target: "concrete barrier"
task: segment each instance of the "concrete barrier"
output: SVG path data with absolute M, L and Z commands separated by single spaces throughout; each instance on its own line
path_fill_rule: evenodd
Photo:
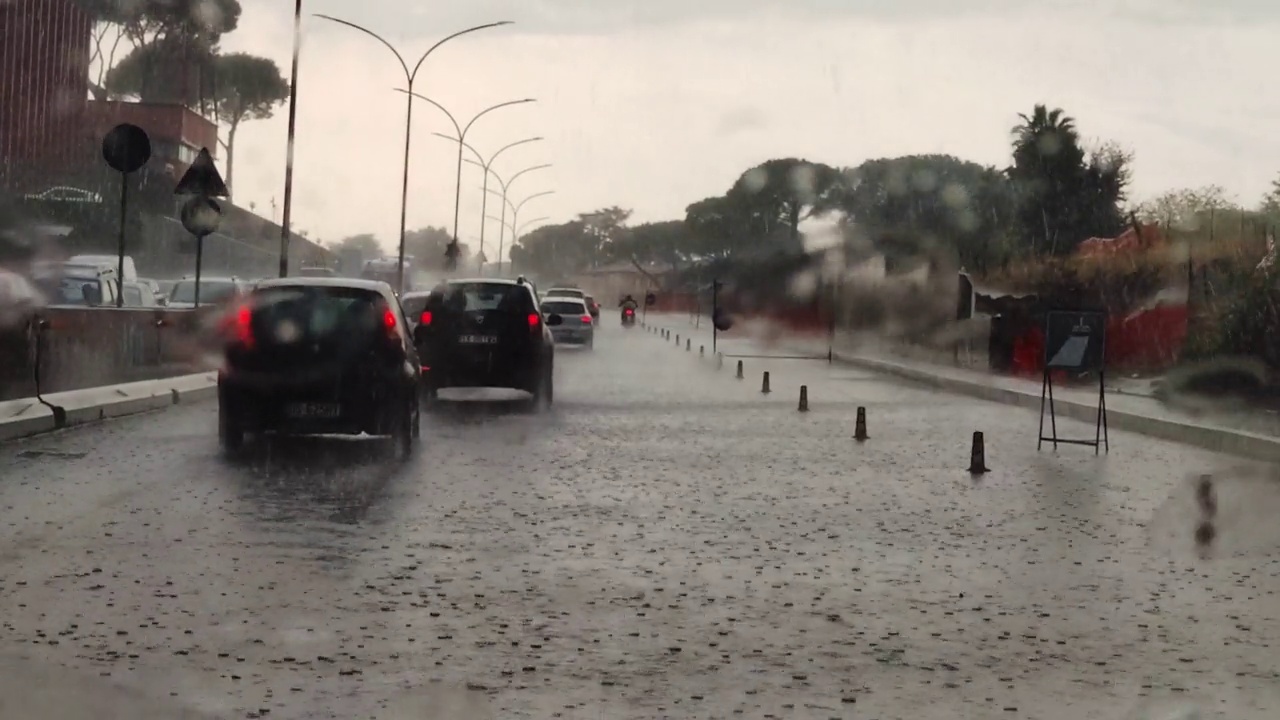
M 208 346 L 208 322 L 212 311 L 171 310 L 138 308 L 49 308 L 42 310 L 25 328 L 9 330 L 0 336 L 0 400 L 5 400 L 184 375 L 210 368 L 203 349 Z
M 53 393 L 38 398 L 25 398 L 0 402 L 0 440 L 10 440 L 106 419 L 166 408 L 178 404 L 216 397 L 216 372 L 203 372 L 175 377 Z M 65 419 L 59 424 L 52 407 L 60 408 Z

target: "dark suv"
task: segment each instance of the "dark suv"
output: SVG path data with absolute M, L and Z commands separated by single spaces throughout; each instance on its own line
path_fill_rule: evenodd
M 484 278 L 451 280 L 432 290 L 414 332 L 414 341 L 421 359 L 425 398 L 433 399 L 439 389 L 454 387 L 485 387 L 512 388 L 528 392 L 533 396 L 530 404 L 533 409 L 550 404 L 553 398 L 554 343 L 548 327 L 561 324 L 564 320 L 557 315 L 542 316 L 533 286 L 522 280 Z
M 390 437 L 396 458 L 407 459 L 419 435 L 419 362 L 399 304 L 389 285 L 381 282 L 352 279 L 295 277 L 264 281 L 231 310 L 222 327 L 226 335 L 225 362 L 218 375 L 219 437 L 224 448 L 231 452 L 241 447 L 246 434 L 366 434 Z

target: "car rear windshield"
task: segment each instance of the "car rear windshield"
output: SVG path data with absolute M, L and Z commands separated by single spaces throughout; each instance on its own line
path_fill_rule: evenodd
M 549 301 L 542 304 L 542 310 L 544 314 L 574 315 L 583 313 L 587 310 L 581 302 L 565 302 Z
M 382 296 L 376 292 L 361 288 L 302 286 L 277 286 L 255 290 L 251 298 L 255 317 L 261 327 L 281 327 L 284 320 L 292 321 L 306 335 L 314 338 L 372 330 L 379 323 L 379 313 L 385 309 Z
M 420 296 L 406 297 L 402 298 L 401 304 L 405 314 L 410 320 L 416 320 L 426 308 L 429 296 L 425 295 L 418 295 Z
M 237 289 L 235 282 L 202 280 L 200 284 L 200 299 L 202 303 L 216 303 L 234 294 Z M 170 298 L 171 302 L 184 303 L 195 303 L 195 280 L 182 280 L 175 285 Z
M 582 298 L 586 295 L 582 291 L 570 289 L 553 289 L 547 292 L 547 297 L 571 297 Z
M 520 285 L 492 283 L 458 283 L 449 285 L 444 296 L 444 304 L 448 309 L 468 312 L 479 311 L 510 310 L 521 314 L 530 310 L 526 305 L 527 291 Z

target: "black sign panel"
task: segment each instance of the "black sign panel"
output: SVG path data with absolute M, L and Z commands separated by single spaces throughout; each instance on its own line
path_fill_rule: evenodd
M 1046 314 L 1045 345 L 1045 365 L 1047 369 L 1075 371 L 1080 372 L 1098 371 L 1104 368 L 1106 315 L 1099 312 L 1083 312 L 1051 311 Z
M 965 320 L 973 317 L 975 296 L 973 282 L 967 273 L 960 273 L 958 276 L 958 299 L 956 320 Z

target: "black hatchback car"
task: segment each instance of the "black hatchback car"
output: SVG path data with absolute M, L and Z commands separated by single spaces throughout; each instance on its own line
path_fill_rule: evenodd
M 395 457 L 406 459 L 419 438 L 419 361 L 398 300 L 387 283 L 355 279 L 296 277 L 262 281 L 224 320 L 225 362 L 218 375 L 219 438 L 226 451 L 239 450 L 247 433 L 295 435 L 333 434 L 389 436 Z
M 439 389 L 460 387 L 512 388 L 531 393 L 530 407 L 534 409 L 551 404 L 554 394 L 554 343 L 548 327 L 562 323 L 563 319 L 556 315 L 542 316 L 534 287 L 522 280 L 484 278 L 450 280 L 433 290 L 414 330 L 414 340 L 422 366 L 424 398 L 433 399 Z

